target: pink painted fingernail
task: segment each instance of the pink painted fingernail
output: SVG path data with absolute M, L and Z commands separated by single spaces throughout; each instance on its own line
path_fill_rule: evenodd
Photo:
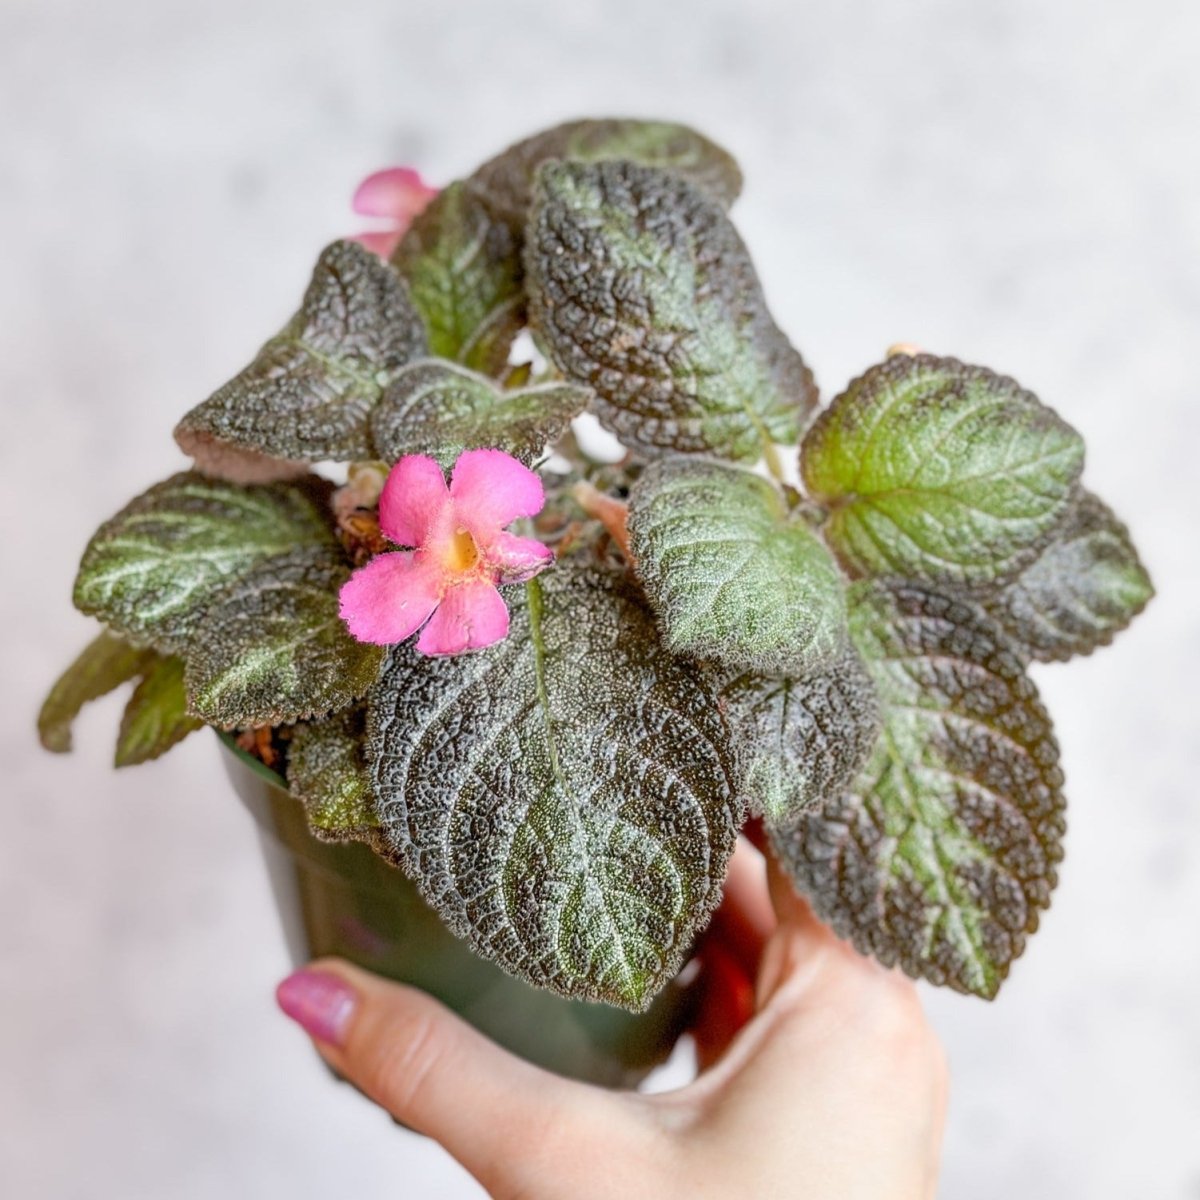
M 285 979 L 276 988 L 276 1000 L 281 1010 L 303 1027 L 310 1036 L 336 1046 L 342 1045 L 358 1002 L 358 996 L 351 986 L 334 974 L 302 968 Z

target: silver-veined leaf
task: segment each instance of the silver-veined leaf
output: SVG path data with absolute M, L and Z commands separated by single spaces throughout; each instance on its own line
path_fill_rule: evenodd
M 195 471 L 175 475 L 146 491 L 99 528 L 85 550 L 75 585 L 74 602 L 81 611 L 98 617 L 127 639 L 150 644 L 168 654 L 185 651 L 193 626 L 211 602 L 232 581 L 266 560 L 304 548 L 337 545 L 317 490 L 284 484 L 242 486 L 209 478 Z
M 984 605 L 1026 655 L 1040 661 L 1062 661 L 1106 645 L 1141 612 L 1155 592 L 1125 526 L 1099 498 L 1083 490 L 1042 554 L 1002 588 L 985 599 Z
M 376 680 L 383 654 L 382 648 L 354 640 L 339 615 L 338 592 L 350 573 L 340 553 L 317 548 L 302 551 L 261 564 L 232 583 L 209 608 L 197 626 L 188 649 L 185 681 L 191 713 L 222 729 L 270 726 L 295 722 L 341 710 L 364 695 Z
M 535 190 L 526 249 L 531 324 L 554 362 L 570 378 L 590 385 L 597 394 L 596 414 L 624 443 L 648 452 L 680 451 L 753 461 L 772 452 L 773 443 L 793 444 L 817 396 L 810 371 L 772 319 L 747 250 L 718 202 L 675 174 L 626 162 L 550 162 L 541 168 Z
M 869 760 L 847 793 L 819 811 L 769 825 L 774 850 L 820 916 L 863 952 L 929 981 L 991 999 L 1032 933 L 1056 883 L 1065 825 L 1061 770 L 1049 717 L 1005 636 L 982 609 L 920 584 L 859 584 L 852 596 L 850 630 L 874 680 L 881 704 L 882 729 Z
M 628 534 L 637 573 L 658 616 L 667 646 L 674 652 L 715 659 L 728 666 L 755 671 L 800 673 L 817 668 L 845 645 L 846 613 L 842 574 L 828 549 L 802 519 L 791 514 L 778 487 L 748 470 L 722 463 L 675 456 L 650 464 L 630 492 Z
M 728 732 L 703 673 L 672 657 L 658 642 L 652 616 L 624 577 L 567 560 L 514 595 L 509 638 L 484 652 L 445 659 L 422 658 L 406 644 L 393 648 L 369 703 L 368 752 L 381 827 L 377 846 L 402 865 L 453 931 L 510 972 L 563 995 L 642 1009 L 680 967 L 717 902 L 742 813 L 735 795 Z
M 408 454 L 427 454 L 448 470 L 464 449 L 492 448 L 504 451 L 529 465 L 568 430 L 571 420 L 586 408 L 591 395 L 588 389 L 573 384 L 558 382 L 505 390 L 481 374 L 439 359 L 420 359 L 399 373 L 372 414 L 371 427 L 378 455 L 388 463 Z
M 251 364 L 183 418 L 174 432 L 179 445 L 208 473 L 244 482 L 268 481 L 297 472 L 297 464 L 326 460 L 373 459 L 367 416 L 398 369 L 426 351 L 425 330 L 398 272 L 359 244 L 341 240 L 322 253 L 298 313 L 279 334 L 265 344 Z
M 902 353 L 869 370 L 832 401 L 804 437 L 801 472 L 809 492 L 831 510 L 824 530 L 830 543 L 850 569 L 865 575 L 896 575 L 936 582 L 992 584 L 1011 576 L 1034 557 L 1065 512 L 1082 469 L 1085 448 L 1079 434 L 1012 379 L 947 358 Z

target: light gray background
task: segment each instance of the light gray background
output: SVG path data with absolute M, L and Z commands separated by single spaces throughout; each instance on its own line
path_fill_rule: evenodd
M 1200 1197 L 1200 811 L 1196 803 L 1200 577 L 1195 336 L 1200 315 L 1200 21 L 1195 3 L 1026 0 L 705 3 L 346 0 L 321 6 L 294 0 L 0 0 L 0 510 L 3 526 L 0 902 L 0 1191 L 21 1199 L 476 1196 L 477 1189 L 439 1149 L 403 1133 L 321 1072 L 299 1033 L 272 1010 L 271 988 L 287 967 L 249 825 L 225 786 L 210 736 L 198 736 L 164 762 L 117 776 L 108 767 L 117 708 L 87 714 L 74 757 L 53 760 L 36 751 L 31 728 L 36 699 L 90 631 L 68 602 L 74 564 L 88 534 L 132 493 L 179 466 L 169 434 L 177 415 L 225 379 L 292 310 L 319 246 L 356 225 L 347 198 L 367 170 L 403 161 L 444 182 L 514 138 L 566 116 L 607 112 L 687 118 L 736 151 L 749 181 L 737 213 L 778 317 L 807 355 L 828 395 L 901 338 L 1012 372 L 1086 433 L 1089 481 L 1129 520 L 1161 590 L 1157 602 L 1113 650 L 1037 676 L 1058 722 L 1072 803 L 1067 859 L 1052 910 L 997 1004 L 928 993 L 954 1071 L 944 1197 Z

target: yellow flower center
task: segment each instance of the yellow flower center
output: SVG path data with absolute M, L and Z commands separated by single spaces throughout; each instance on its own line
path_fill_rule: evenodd
M 464 529 L 459 529 L 453 533 L 447 541 L 443 555 L 443 562 L 447 571 L 458 573 L 469 572 L 478 562 L 481 556 L 478 547 L 470 532 Z

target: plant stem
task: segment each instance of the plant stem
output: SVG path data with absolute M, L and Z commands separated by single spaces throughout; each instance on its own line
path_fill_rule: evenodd
M 784 484 L 786 480 L 784 469 L 776 447 L 773 442 L 764 439 L 763 446 L 764 461 L 771 476 L 780 484 Z
M 589 482 L 579 481 L 572 489 L 572 496 L 586 514 L 601 522 L 628 562 L 634 562 L 629 547 L 627 524 L 628 506 L 623 502 L 604 494 Z

